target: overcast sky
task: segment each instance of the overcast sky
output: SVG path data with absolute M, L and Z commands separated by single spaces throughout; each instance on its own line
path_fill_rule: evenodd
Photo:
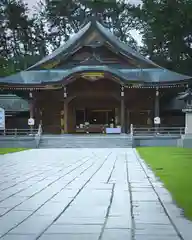
M 23 0 L 28 3 L 30 7 L 34 6 L 38 1 L 39 0 Z M 128 2 L 138 4 L 142 1 L 140 0 L 127 0 Z
M 141 44 L 141 37 L 139 33 L 137 32 L 139 31 L 134 30 L 130 31 L 131 33 L 131 34 L 138 43 L 140 46 Z M 39 0 L 23 0 L 28 4 L 29 8 L 30 8 L 32 9 L 36 4 Z M 131 3 L 139 4 L 141 1 L 142 0 L 126 0 L 129 1 Z

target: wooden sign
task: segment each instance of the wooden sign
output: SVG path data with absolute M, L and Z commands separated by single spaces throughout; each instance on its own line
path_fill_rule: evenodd
M 86 73 L 80 74 L 82 75 L 80 76 L 86 79 L 91 81 L 95 81 L 99 79 L 104 78 L 104 73 L 98 72 L 90 72 Z
M 161 119 L 159 117 L 155 117 L 154 120 L 154 124 L 158 124 L 157 125 L 161 123 Z
M 28 125 L 30 126 L 34 126 L 35 122 L 36 121 L 32 118 L 29 118 L 28 121 Z

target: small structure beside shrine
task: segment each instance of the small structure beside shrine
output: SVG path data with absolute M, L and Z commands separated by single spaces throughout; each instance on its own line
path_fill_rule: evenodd
M 0 108 L 4 109 L 5 113 L 5 125 L 7 129 L 13 129 L 17 128 L 19 129 L 23 128 L 27 129 L 28 125 L 27 126 L 27 121 L 29 117 L 29 109 L 28 102 L 25 100 L 21 98 L 16 95 L 10 94 L 0 94 Z M 1 130 L 2 132 L 2 127 Z
M 159 127 L 176 126 L 184 126 L 184 114 L 172 116 L 172 114 L 166 112 L 163 108 L 169 100 L 180 92 L 185 90 L 190 81 L 191 77 L 180 74 L 163 68 L 134 50 L 129 46 L 121 42 L 107 29 L 98 21 L 91 19 L 75 34 L 64 44 L 51 54 L 24 71 L 0 79 L 0 88 L 4 93 L 12 92 L 28 101 L 29 105 L 30 119 L 34 119 L 35 126 L 42 125 L 43 133 L 51 134 L 84 133 L 103 133 L 108 134 L 129 133 L 131 124 L 138 127 L 156 128 L 157 132 Z
M 183 135 L 182 136 L 181 140 L 179 140 L 179 145 L 183 147 L 192 147 L 192 91 L 189 87 L 185 92 L 180 93 L 178 99 L 180 100 L 184 100 L 186 104 L 185 109 L 184 107 L 183 111 L 185 114 L 185 134 Z

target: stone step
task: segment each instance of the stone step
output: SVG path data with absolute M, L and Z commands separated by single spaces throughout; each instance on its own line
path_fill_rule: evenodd
M 132 147 L 130 143 L 130 146 L 129 144 L 125 145 L 105 144 L 85 144 L 87 145 L 83 144 L 65 144 L 61 145 L 49 144 L 43 144 L 41 145 L 40 143 L 40 148 L 63 148 L 67 147 L 76 148 L 119 148 Z
M 70 136 L 72 135 L 67 136 L 63 135 L 59 136 L 52 136 L 48 135 L 50 136 L 42 136 L 40 143 L 39 148 L 128 148 L 132 147 L 132 140 L 129 135 L 123 136 L 106 136 L 102 135 L 98 136 L 99 135 L 92 136 L 94 135 L 76 136 Z
M 107 143 L 114 144 L 124 144 L 131 143 L 131 141 L 121 141 L 119 140 L 115 141 L 106 141 L 108 140 L 104 141 L 100 140 L 99 142 L 99 140 L 95 141 L 94 140 L 90 141 L 75 141 L 77 140 L 71 141 L 61 141 L 63 140 L 59 141 L 48 140 L 44 141 L 46 140 L 41 140 L 41 142 L 43 142 L 45 144 L 49 144 L 49 143 L 62 145 L 63 144 L 67 143 L 70 144 L 91 144 L 98 143 L 103 144 Z

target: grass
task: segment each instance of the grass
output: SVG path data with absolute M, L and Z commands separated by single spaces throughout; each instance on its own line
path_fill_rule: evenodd
M 161 180 L 164 184 L 167 189 L 171 192 L 173 198 L 176 202 L 178 206 L 184 210 L 184 215 L 188 218 L 192 220 L 192 149 L 177 148 L 167 147 L 149 147 L 147 148 L 136 148 L 140 155 L 152 169 L 155 173 Z
M 26 150 L 28 149 L 22 148 L 0 148 L 0 155 L 3 154 L 12 153 L 21 151 Z

